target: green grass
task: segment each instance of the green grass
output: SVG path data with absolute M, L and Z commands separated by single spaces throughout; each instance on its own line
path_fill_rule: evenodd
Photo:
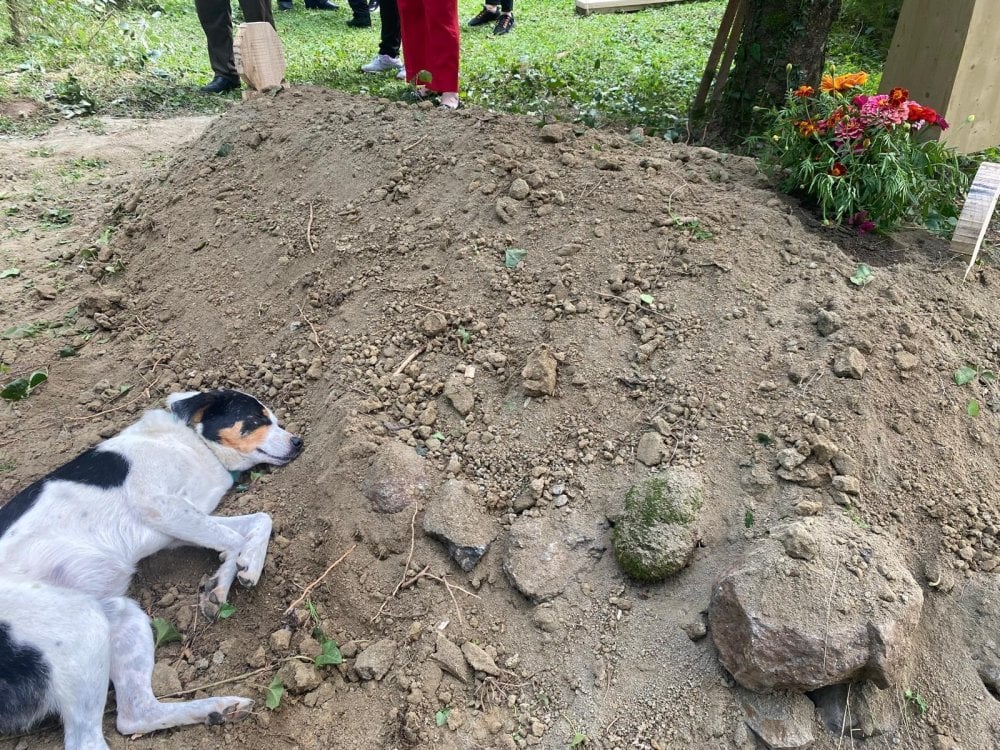
M 576 16 L 572 0 L 530 0 L 514 7 L 518 25 L 511 35 L 494 38 L 489 27 L 469 30 L 463 23 L 480 8 L 479 0 L 461 0 L 463 93 L 469 102 L 496 109 L 540 116 L 549 114 L 594 125 L 608 123 L 643 126 L 655 132 L 678 131 L 702 72 L 726 3 L 722 0 L 691 2 L 638 13 Z M 38 12 L 29 29 L 29 42 L 20 47 L 0 43 L 0 98 L 49 99 L 55 112 L 71 116 L 80 109 L 70 75 L 78 82 L 80 95 L 99 113 L 117 115 L 164 115 L 195 111 L 216 111 L 239 99 L 237 95 L 211 97 L 198 94 L 195 89 L 210 78 L 204 38 L 191 0 L 132 0 L 128 11 L 106 16 L 84 6 L 82 0 L 20 0 Z M 339 12 L 306 11 L 299 0 L 294 11 L 276 14 L 287 61 L 286 79 L 293 84 L 311 83 L 380 96 L 399 97 L 406 88 L 390 75 L 369 76 L 357 69 L 377 51 L 379 27 L 377 17 L 371 29 L 351 30 L 344 23 L 350 15 L 345 3 Z M 832 46 L 843 56 L 857 56 L 857 46 L 846 30 Z M 7 38 L 6 17 L 0 23 L 0 38 Z M 0 132 L 18 127 L 0 119 Z M 60 104 L 56 94 L 70 92 Z

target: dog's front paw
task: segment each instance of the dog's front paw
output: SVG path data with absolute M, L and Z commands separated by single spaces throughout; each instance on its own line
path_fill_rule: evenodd
M 224 595 L 220 597 L 218 582 L 217 576 L 205 576 L 200 583 L 199 600 L 199 608 L 204 617 L 211 621 L 216 620 L 221 607 L 225 600 Z
M 255 702 L 250 699 L 235 697 L 226 697 L 217 699 L 220 705 L 219 709 L 208 714 L 205 723 L 210 726 L 239 722 L 250 716 Z

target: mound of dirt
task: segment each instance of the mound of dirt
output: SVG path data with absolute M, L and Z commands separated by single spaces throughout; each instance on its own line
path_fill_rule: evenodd
M 291 467 L 247 478 L 245 490 L 226 499 L 223 513 L 268 511 L 276 522 L 270 557 L 258 588 L 234 593 L 235 616 L 209 626 L 196 618 L 197 584 L 213 556 L 201 551 L 163 553 L 143 566 L 133 591 L 153 615 L 174 621 L 187 640 L 159 649 L 160 672 L 186 689 L 233 679 L 227 690 L 259 698 L 280 667 L 288 689 L 279 708 L 232 728 L 181 730 L 128 743 L 135 747 L 467 748 L 752 748 L 745 706 L 704 630 L 713 582 L 789 518 L 847 515 L 863 536 L 889 537 L 926 596 L 909 663 L 867 748 L 990 748 L 1000 739 L 1000 704 L 987 688 L 982 663 L 996 659 L 996 621 L 975 616 L 999 596 L 1000 472 L 995 461 L 1000 347 L 991 268 L 965 284 L 942 243 L 923 237 L 872 248 L 821 227 L 792 201 L 774 196 L 749 159 L 629 135 L 534 123 L 470 108 L 455 113 L 301 87 L 258 99 L 230 111 L 155 172 L 109 199 L 116 228 L 100 262 L 74 245 L 71 291 L 16 303 L 17 321 L 60 318 L 77 300 L 73 358 L 57 359 L 58 340 L 22 336 L 0 346 L 14 373 L 48 363 L 49 383 L 0 417 L 16 467 L 1 475 L 3 496 L 125 423 L 170 390 L 235 386 L 263 397 L 306 440 L 307 450 Z M 691 565 L 661 585 L 639 584 L 623 574 L 611 550 L 612 529 L 629 486 L 671 465 L 697 473 L 706 488 Z M 864 558 L 814 563 L 834 575 L 807 595 L 821 618 L 831 603 L 861 610 L 852 584 Z M 321 653 L 316 626 L 340 644 L 344 664 L 312 670 L 287 659 Z M 437 507 L 431 537 L 420 515 L 451 479 L 469 483 L 460 500 Z M 853 740 L 815 716 L 813 748 L 835 748 Z M 283 610 L 354 544 L 352 553 L 320 583 L 290 622 Z M 475 501 L 490 533 L 470 543 L 468 506 Z M 27 749 L 57 747 L 59 734 L 26 737 Z M 448 555 L 457 548 L 477 551 L 467 573 Z M 866 284 L 851 283 L 860 262 L 872 268 Z M 840 542 L 810 545 L 819 555 Z

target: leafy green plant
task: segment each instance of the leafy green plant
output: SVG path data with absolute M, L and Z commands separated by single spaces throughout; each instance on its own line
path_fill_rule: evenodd
M 154 649 L 163 644 L 182 640 L 182 636 L 172 623 L 165 619 L 157 617 L 151 620 L 151 624 L 154 631 Z
M 279 677 L 275 675 L 266 689 L 265 694 L 265 706 L 270 710 L 276 710 L 280 705 L 285 692 L 285 688 Z
M 20 269 L 15 267 L 11 267 L 0 271 L 0 279 L 8 278 L 12 277 L 16 277 L 20 275 Z
M 0 391 L 0 398 L 9 401 L 19 401 L 26 398 L 39 386 L 47 381 L 48 377 L 47 373 L 40 371 L 35 371 L 26 377 L 20 377 L 6 384 Z
M 446 707 L 436 712 L 435 717 L 435 726 L 441 727 L 445 725 L 451 712 L 451 707 Z
M 755 522 L 755 518 L 754 514 L 752 510 L 747 509 L 744 515 L 743 523 L 745 528 L 748 529 L 752 528 Z
M 588 736 L 582 732 L 576 731 L 569 743 L 568 747 L 571 749 L 579 747 L 586 744 L 589 740 Z
M 321 641 L 322 651 L 314 660 L 315 666 L 320 667 L 331 665 L 338 665 L 343 663 L 343 656 L 336 641 L 324 637 Z
M 909 703 L 914 706 L 921 716 L 927 713 L 929 707 L 926 701 L 920 693 L 908 688 L 903 691 L 904 699 Z
M 220 619 L 229 619 L 236 611 L 235 606 L 228 602 L 223 602 L 218 611 L 217 616 Z
M 861 287 L 865 286 L 874 279 L 874 273 L 868 264 L 861 263 L 857 267 L 854 274 L 850 277 L 850 281 L 857 286 Z
M 909 99 L 909 91 L 895 87 L 889 94 L 869 95 L 860 93 L 869 76 L 864 72 L 824 77 L 822 91 L 817 94 L 812 87 L 802 86 L 788 93 L 784 107 L 773 112 L 773 122 L 767 137 L 760 140 L 762 169 L 777 179 L 781 191 L 805 193 L 817 203 L 823 221 L 848 224 L 861 233 L 872 231 L 887 233 L 906 223 L 941 225 L 957 217 L 956 199 L 968 189 L 968 176 L 961 170 L 955 151 L 935 140 L 922 140 L 916 136 L 930 127 L 948 128 L 948 123 L 932 109 Z
M 981 380 L 985 383 L 992 383 L 997 379 L 997 375 L 991 370 L 983 368 L 979 366 L 965 365 L 956 370 L 953 375 L 953 379 L 956 384 L 960 386 L 964 386 L 977 380 Z
M 974 398 L 969 400 L 967 404 L 966 409 L 967 414 L 971 417 L 978 417 L 981 412 L 981 407 L 979 401 Z

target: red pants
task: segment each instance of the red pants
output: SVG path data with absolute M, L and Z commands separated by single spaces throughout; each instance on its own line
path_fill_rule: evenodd
M 459 25 L 457 0 L 398 0 L 404 60 L 408 80 L 413 83 L 422 70 L 431 74 L 431 81 L 426 84 L 429 89 L 438 92 L 458 92 L 459 54 Z

